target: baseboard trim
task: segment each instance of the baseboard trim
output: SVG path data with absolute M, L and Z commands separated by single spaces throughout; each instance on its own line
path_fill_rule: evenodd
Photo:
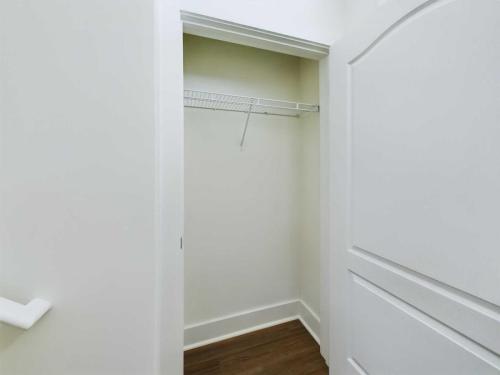
M 201 341 L 191 344 L 184 346 L 184 351 L 188 350 L 193 349 L 214 343 L 228 339 L 248 333 L 267 328 L 277 325 L 289 322 L 300 318 L 298 316 L 294 316 L 286 318 L 263 324 L 244 329 L 227 334 Z
M 319 317 L 301 300 L 293 300 L 241 312 L 195 324 L 186 326 L 184 332 L 185 343 L 184 350 L 189 350 L 234 337 L 294 320 L 299 319 L 315 340 L 319 343 L 319 330 L 320 324 Z
M 300 301 L 298 314 L 302 323 L 316 341 L 320 345 L 320 319 L 316 313 L 303 301 Z

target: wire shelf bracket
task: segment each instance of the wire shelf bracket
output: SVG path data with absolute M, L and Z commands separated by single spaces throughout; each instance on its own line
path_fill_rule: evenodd
M 301 114 L 319 112 L 319 105 L 281 100 L 250 97 L 194 90 L 184 90 L 184 106 L 188 108 L 196 108 L 225 111 L 247 113 L 246 117 L 244 129 L 239 147 L 243 147 L 251 114 L 293 117 L 300 117 Z

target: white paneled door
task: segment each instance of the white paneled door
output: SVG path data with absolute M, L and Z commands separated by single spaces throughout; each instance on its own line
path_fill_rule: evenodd
M 475 375 L 500 374 L 500 0 L 398 0 L 386 4 L 358 30 L 338 43 L 332 50 L 333 95 L 332 164 L 333 229 L 332 328 L 331 366 L 333 374 L 408 375 Z

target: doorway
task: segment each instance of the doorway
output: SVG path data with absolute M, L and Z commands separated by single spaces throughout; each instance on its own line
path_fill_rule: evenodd
M 328 48 L 324 45 L 322 51 L 311 52 L 316 43 L 301 41 L 292 48 L 279 43 L 262 45 L 253 34 L 263 31 L 247 30 L 247 38 L 242 42 L 240 35 L 231 30 L 214 38 L 213 28 L 200 26 L 207 17 L 183 13 L 184 29 L 185 125 L 184 180 L 185 212 L 183 244 L 185 255 L 185 350 L 193 349 L 236 336 L 298 319 L 321 347 L 323 358 L 328 359 L 328 253 L 326 244 L 328 237 L 328 152 L 326 139 L 328 132 L 328 112 L 327 85 Z M 238 106 L 243 97 L 267 101 L 276 108 L 286 106 L 294 100 L 313 105 L 304 112 L 280 109 L 281 113 L 268 113 L 270 108 L 254 106 L 253 111 Z M 207 111 L 207 106 L 220 98 L 230 102 L 225 104 L 224 111 Z

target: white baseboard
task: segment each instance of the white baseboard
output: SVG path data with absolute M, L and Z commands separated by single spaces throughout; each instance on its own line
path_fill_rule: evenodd
M 302 300 L 293 300 L 249 310 L 215 319 L 191 325 L 186 326 L 184 332 L 184 350 L 192 349 L 237 336 L 294 320 L 299 319 L 317 342 L 319 343 L 320 322 L 318 317 Z
M 298 314 L 302 323 L 319 345 L 320 343 L 320 319 L 316 313 L 303 301 L 300 301 L 298 308 L 299 308 Z

